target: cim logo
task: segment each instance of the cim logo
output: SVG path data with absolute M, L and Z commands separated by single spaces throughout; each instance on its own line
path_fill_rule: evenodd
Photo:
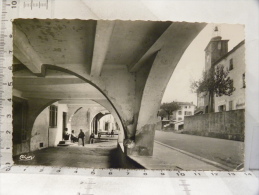
M 19 160 L 22 161 L 29 161 L 34 159 L 35 157 L 35 155 L 27 155 L 29 156 L 25 155 L 20 155 Z

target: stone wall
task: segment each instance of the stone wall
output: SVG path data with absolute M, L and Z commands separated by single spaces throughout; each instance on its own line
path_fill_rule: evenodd
M 88 143 L 90 132 L 90 116 L 88 112 L 88 108 L 82 107 L 84 108 L 80 109 L 76 114 L 75 113 L 71 121 L 71 130 L 74 130 L 76 136 L 78 136 L 80 132 L 80 128 L 85 134 L 85 143 Z
M 37 117 L 33 125 L 33 128 L 31 134 L 30 151 L 34 151 L 43 148 L 50 147 L 54 147 L 62 140 L 63 126 L 63 112 L 67 112 L 68 110 L 67 105 L 63 104 L 58 104 L 57 102 L 52 105 L 54 105 L 58 106 L 57 125 L 57 127 L 51 128 L 49 126 L 49 107 L 45 108 Z M 40 143 L 44 144 L 42 145 L 44 146 L 40 147 Z
M 49 106 L 42 111 L 36 119 L 34 123 L 32 131 L 31 138 L 30 150 L 33 151 L 43 148 L 45 148 L 49 146 L 48 139 L 49 117 Z M 43 146 L 41 147 L 40 144 L 41 142 Z
M 185 117 L 184 128 L 183 134 L 184 133 L 197 135 L 206 136 L 227 139 L 242 141 L 244 140 L 245 120 L 245 111 L 246 110 L 242 109 L 241 110 L 237 110 L 222 112 L 204 114 L 200 115 L 190 116 Z

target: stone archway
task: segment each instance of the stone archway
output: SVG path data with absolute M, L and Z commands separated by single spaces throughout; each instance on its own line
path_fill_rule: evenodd
M 202 23 L 172 22 L 142 21 L 122 21 L 68 20 L 48 19 L 46 20 L 34 19 L 25 20 L 21 19 L 14 20 L 14 55 L 18 60 L 17 67 L 21 64 L 29 69 L 30 76 L 42 76 L 51 83 L 50 77 L 57 74 L 59 70 L 68 73 L 67 77 L 58 81 L 61 84 L 67 82 L 75 83 L 81 81 L 95 87 L 101 95 L 105 97 L 114 110 L 121 122 L 125 137 L 125 150 L 129 149 L 127 143 L 136 143 L 133 151 L 135 155 L 140 155 L 151 156 L 153 152 L 154 130 L 155 130 L 156 116 L 165 88 L 173 72 L 185 50 L 206 24 Z M 63 99 L 62 95 L 53 93 L 47 94 L 47 92 L 35 94 L 29 93 L 27 88 L 20 87 L 16 89 L 21 90 L 24 97 L 35 98 L 39 98 L 45 94 L 54 99 Z M 78 92 L 70 95 L 66 94 L 67 97 L 78 97 Z M 90 97 L 92 93 L 86 93 L 81 95 Z M 94 99 L 99 100 L 100 96 Z M 13 75 L 15 80 L 17 75 Z M 63 85 L 63 90 L 67 90 Z M 45 89 L 48 87 L 41 87 Z
M 104 113 L 104 114 L 101 112 L 100 112 L 96 114 L 93 118 L 91 122 L 92 132 L 96 135 L 97 135 L 100 128 L 98 123 L 100 119 L 106 115 L 111 114 L 109 113 Z
M 12 95 L 26 99 L 28 106 L 26 124 L 26 129 L 27 139 L 22 142 L 19 146 L 14 146 L 14 150 L 13 154 L 16 155 L 20 153 L 24 153 L 39 148 L 36 146 L 31 146 L 36 144 L 34 142 L 32 145 L 31 139 L 33 136 L 38 135 L 37 131 L 33 132 L 33 128 L 36 120 L 39 115 L 49 106 L 53 104 L 55 102 L 64 101 L 65 98 L 66 100 L 66 96 L 64 99 L 60 96 L 56 97 L 56 98 L 52 96 L 48 98 L 44 97 L 40 98 L 31 97 L 33 98 L 28 98 L 26 92 L 24 98 L 21 94 L 17 95 L 17 89 L 16 92 Z M 64 70 L 62 71 L 62 68 L 57 67 L 53 66 L 46 66 L 46 72 L 49 70 L 55 70 L 55 72 L 58 68 L 58 72 L 69 72 L 70 71 Z M 80 107 L 76 109 L 73 113 L 74 114 L 75 114 L 80 111 L 81 105 Z M 116 113 L 116 110 L 113 105 L 110 104 L 110 106 Z M 40 77 L 34 76 L 30 76 L 34 79 L 36 80 Z M 15 79 L 14 84 L 15 88 L 17 85 L 17 81 L 19 81 Z M 19 71 L 17 71 L 13 74 L 19 74 Z M 83 82 L 87 83 L 91 83 L 89 82 L 84 80 Z M 106 99 L 105 95 L 104 97 L 108 103 L 109 105 L 109 101 Z M 46 145 L 50 145 L 45 143 L 44 142 L 44 146 Z M 18 85 L 22 85 L 20 83 L 20 81 Z M 90 123 L 90 117 L 89 120 L 89 125 Z M 29 84 L 27 81 L 25 83 Z M 53 146 L 53 144 L 49 144 L 52 146 Z M 45 81 L 40 81 L 43 82 Z

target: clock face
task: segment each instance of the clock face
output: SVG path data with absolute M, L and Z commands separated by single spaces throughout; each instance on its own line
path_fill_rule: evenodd
M 218 50 L 221 50 L 221 42 L 219 42 L 218 45 Z
M 206 61 L 209 62 L 210 62 L 210 55 L 207 55 L 206 57 Z

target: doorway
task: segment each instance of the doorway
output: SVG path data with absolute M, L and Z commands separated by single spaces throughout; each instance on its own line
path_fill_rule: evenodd
M 68 140 L 69 139 L 69 135 L 68 137 L 66 133 L 68 132 L 66 132 L 67 130 L 67 112 L 63 112 L 63 120 L 61 121 L 63 121 L 62 125 L 63 133 L 63 138 L 64 140 Z

